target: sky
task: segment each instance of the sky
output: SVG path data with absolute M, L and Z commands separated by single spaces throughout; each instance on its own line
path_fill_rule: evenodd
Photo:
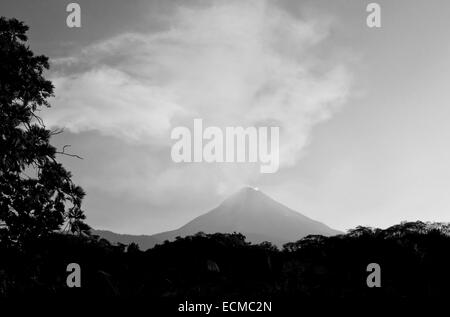
M 51 109 L 44 109 L 41 114 L 48 126 L 64 128 L 65 132 L 52 140 L 59 147 L 70 143 L 72 152 L 82 156 L 83 160 L 66 157 L 60 159 L 87 193 L 84 203 L 88 223 L 95 228 L 133 234 L 151 234 L 176 228 L 217 205 L 231 193 L 246 185 L 254 186 L 290 208 L 339 230 L 365 225 L 383 228 L 405 220 L 449 221 L 450 195 L 450 90 L 446 87 L 450 80 L 450 4 L 447 0 L 413 1 L 377 1 L 381 7 L 381 28 L 368 28 L 366 22 L 368 1 L 305 1 L 291 0 L 269 1 L 78 1 L 81 8 L 81 28 L 67 28 L 65 1 L 1 1 L 0 15 L 18 18 L 30 26 L 29 43 L 33 52 L 50 56 L 51 68 L 46 75 L 56 85 Z M 261 174 L 257 164 L 229 163 L 174 163 L 171 158 L 171 130 L 178 126 L 192 127 L 193 118 L 201 118 L 208 127 L 280 125 L 280 169 L 274 174 Z

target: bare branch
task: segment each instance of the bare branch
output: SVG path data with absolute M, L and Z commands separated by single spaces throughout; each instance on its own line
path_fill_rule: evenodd
M 51 130 L 50 134 L 53 136 L 53 135 L 57 135 L 62 133 L 64 132 L 64 128 L 56 128 L 58 129 Z
M 41 117 L 38 116 L 32 112 L 31 113 L 31 114 L 43 128 L 47 128 L 46 127 Z
M 75 154 L 74 154 L 67 153 L 65 152 L 66 148 L 70 147 L 72 145 L 64 145 L 62 151 L 57 151 L 54 153 L 64 155 L 77 158 L 82 160 L 83 158 Z

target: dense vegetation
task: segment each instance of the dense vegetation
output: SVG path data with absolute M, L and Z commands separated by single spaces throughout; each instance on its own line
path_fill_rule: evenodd
M 269 243 L 254 245 L 247 243 L 241 234 L 198 234 L 162 244 L 142 252 L 135 244 L 115 246 L 95 236 L 81 236 L 69 234 L 56 234 L 35 240 L 22 249 L 2 246 L 0 250 L 0 295 L 29 294 L 60 294 L 145 296 L 155 298 L 182 298 L 210 296 L 220 298 L 256 296 L 260 298 L 290 296 L 414 296 L 449 296 L 450 275 L 448 271 L 450 264 L 450 224 L 411 222 L 394 226 L 384 230 L 361 227 L 351 230 L 346 234 L 332 237 L 310 236 L 286 245 L 281 251 Z M 67 288 L 66 283 L 66 266 L 73 262 L 81 264 L 81 288 Z M 373 261 L 381 266 L 381 288 L 368 288 L 366 282 L 366 266 Z
M 60 151 L 49 143 L 51 136 L 62 131 L 47 129 L 39 114 L 41 108 L 49 107 L 48 98 L 53 95 L 53 84 L 44 78 L 44 71 L 49 68 L 48 57 L 41 55 L 35 55 L 26 43 L 28 27 L 16 19 L 8 19 L 1 17 L 0 22 L 0 216 L 0 241 L 18 246 L 25 241 L 50 234 L 64 226 L 70 231 L 82 233 L 90 228 L 82 221 L 86 218 L 80 205 L 85 194 L 82 188 L 72 182 L 70 173 L 57 161 L 57 155 L 67 155 L 66 146 Z

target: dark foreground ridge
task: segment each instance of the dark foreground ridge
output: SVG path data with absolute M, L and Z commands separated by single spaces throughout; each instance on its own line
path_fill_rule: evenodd
M 146 251 L 140 251 L 136 244 L 115 246 L 97 236 L 89 236 L 66 234 L 55 234 L 28 242 L 19 248 L 0 243 L 0 296 L 25 295 L 77 295 L 96 296 L 100 295 L 139 296 L 156 299 L 211 298 L 268 298 L 324 296 L 341 297 L 369 297 L 376 296 L 389 297 L 450 296 L 450 275 L 448 271 L 450 264 L 450 224 L 410 222 L 396 225 L 385 230 L 361 227 L 351 230 L 346 234 L 329 237 L 314 235 L 308 236 L 296 242 L 285 244 L 281 251 L 270 243 L 248 244 L 242 234 L 208 234 L 200 233 L 160 245 Z M 67 274 L 66 269 L 69 263 L 78 263 L 81 268 L 81 288 L 69 288 L 66 284 Z M 372 262 L 381 266 L 381 288 L 369 288 L 366 281 L 369 274 L 367 267 Z

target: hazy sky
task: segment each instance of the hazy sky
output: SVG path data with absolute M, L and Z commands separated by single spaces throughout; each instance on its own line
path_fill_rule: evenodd
M 2 1 L 0 5 L 0 15 L 19 18 L 30 26 L 30 45 L 35 52 L 50 56 L 52 67 L 47 76 L 54 81 L 56 97 L 42 115 L 49 125 L 65 127 L 65 134 L 54 139 L 57 145 L 72 144 L 71 150 L 85 159 L 61 158 L 74 175 L 74 179 L 88 192 L 84 205 L 90 226 L 126 233 L 154 233 L 178 227 L 215 206 L 230 193 L 244 185 L 256 186 L 280 202 L 308 216 L 341 230 L 363 225 L 385 227 L 403 220 L 450 221 L 450 78 L 450 3 L 445 0 L 413 1 L 377 1 L 381 6 L 382 27 L 374 30 L 366 26 L 366 6 L 370 1 L 95 1 L 81 1 L 82 27 L 78 29 L 66 27 L 65 1 Z M 281 167 L 276 174 L 260 174 L 258 164 L 174 164 L 170 156 L 172 127 L 183 125 L 191 127 L 193 118 L 202 118 L 206 125 L 221 126 L 280 125 Z

